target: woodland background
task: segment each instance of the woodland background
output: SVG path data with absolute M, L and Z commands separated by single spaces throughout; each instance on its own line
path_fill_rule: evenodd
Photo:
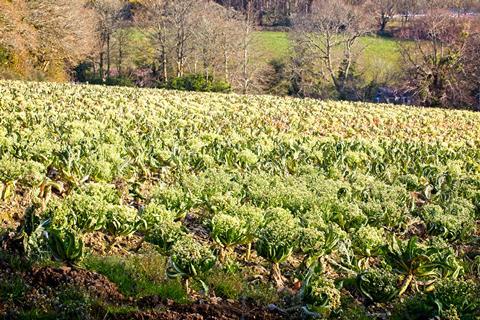
M 480 60 L 479 20 L 480 2 L 476 0 L 431 1 L 427 0 L 219 0 L 215 1 L 199 0 L 0 0 L 0 78 L 64 82 L 71 81 L 98 84 L 167 88 L 183 90 L 254 93 L 359 101 L 409 103 L 427 106 L 480 109 Z

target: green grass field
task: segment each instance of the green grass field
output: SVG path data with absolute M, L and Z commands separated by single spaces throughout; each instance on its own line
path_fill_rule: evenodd
M 391 75 L 392 79 L 400 70 L 400 64 L 401 56 L 398 50 L 398 45 L 396 41 L 392 39 L 373 36 L 366 36 L 361 38 L 358 47 L 361 51 L 358 63 L 358 70 L 368 82 L 378 77 L 387 78 Z M 265 31 L 258 31 L 254 33 L 253 44 L 256 51 L 260 63 L 267 63 L 273 59 L 282 60 L 287 59 L 291 50 L 291 44 L 287 32 Z
M 387 76 L 385 73 L 397 74 L 400 70 L 401 57 L 398 44 L 395 40 L 387 38 L 369 36 L 361 38 L 360 45 L 363 49 L 359 62 L 360 66 L 364 70 L 366 79 L 369 80 L 373 80 L 377 76 L 382 75 Z
M 258 50 L 260 58 L 267 61 L 274 59 L 286 59 L 291 50 L 291 46 L 289 38 L 288 38 L 288 32 L 265 31 L 256 31 L 253 36 L 253 44 L 256 50 Z

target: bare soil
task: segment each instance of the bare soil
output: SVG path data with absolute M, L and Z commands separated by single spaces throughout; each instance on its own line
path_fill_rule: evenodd
M 27 271 L 14 270 L 7 261 L 0 259 L 0 280 L 11 281 L 15 278 L 21 277 L 26 285 L 25 295 L 8 303 L 8 305 L 0 306 L 0 318 L 15 319 L 15 311 L 25 310 L 33 306 L 41 310 L 46 310 L 49 303 L 59 289 L 67 287 L 74 287 L 84 291 L 97 300 L 102 301 L 102 305 L 109 305 L 129 307 L 135 311 L 113 314 L 96 305 L 95 313 L 99 319 L 173 319 L 198 320 L 209 319 L 214 320 L 247 319 L 282 319 L 281 315 L 270 310 L 265 306 L 259 306 L 253 301 L 241 301 L 225 300 L 218 298 L 199 299 L 187 304 L 178 304 L 171 300 L 166 300 L 158 296 L 150 296 L 137 299 L 125 297 L 119 290 L 117 286 L 103 275 L 84 269 L 73 267 L 54 267 L 50 266 L 40 267 L 35 267 Z

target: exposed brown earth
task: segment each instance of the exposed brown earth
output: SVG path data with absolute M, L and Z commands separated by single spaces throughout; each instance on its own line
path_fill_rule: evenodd
M 263 306 L 256 305 L 255 301 L 240 301 L 226 300 L 219 298 L 200 299 L 188 304 L 179 304 L 158 296 L 150 296 L 137 299 L 125 297 L 119 290 L 117 286 L 101 274 L 75 267 L 37 267 L 25 272 L 15 271 L 9 263 L 0 259 L 0 280 L 11 281 L 15 278 L 21 277 L 24 281 L 26 286 L 26 295 L 6 306 L 0 306 L 0 318 L 15 319 L 14 309 L 23 310 L 30 305 L 42 310 L 42 303 L 47 305 L 56 290 L 67 287 L 78 288 L 87 292 L 92 297 L 101 301 L 105 305 L 109 305 L 131 307 L 133 311 L 120 314 L 112 314 L 99 305 L 95 307 L 95 313 L 99 319 L 173 319 L 198 320 L 209 319 L 214 320 L 247 319 L 282 319 L 281 315 Z

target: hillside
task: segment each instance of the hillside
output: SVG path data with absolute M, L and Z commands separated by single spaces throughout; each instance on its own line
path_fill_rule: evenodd
M 416 319 L 458 315 L 462 320 L 479 317 L 480 237 L 480 113 L 448 110 L 260 96 L 214 94 L 128 88 L 0 81 L 0 278 L 0 315 L 7 318 L 124 319 L 267 319 L 311 317 L 338 319 L 402 319 L 406 314 Z
M 359 58 L 357 62 L 357 71 L 362 78 L 367 82 L 376 81 L 385 81 L 385 85 L 395 85 L 401 71 L 402 59 L 397 41 L 400 40 L 390 38 L 375 36 L 362 36 L 359 41 L 358 52 Z M 256 62 L 261 67 L 261 63 L 268 63 L 273 60 L 288 62 L 288 58 L 292 57 L 291 48 L 292 44 L 288 36 L 288 32 L 274 31 L 258 31 L 253 34 L 252 48 L 256 57 Z

